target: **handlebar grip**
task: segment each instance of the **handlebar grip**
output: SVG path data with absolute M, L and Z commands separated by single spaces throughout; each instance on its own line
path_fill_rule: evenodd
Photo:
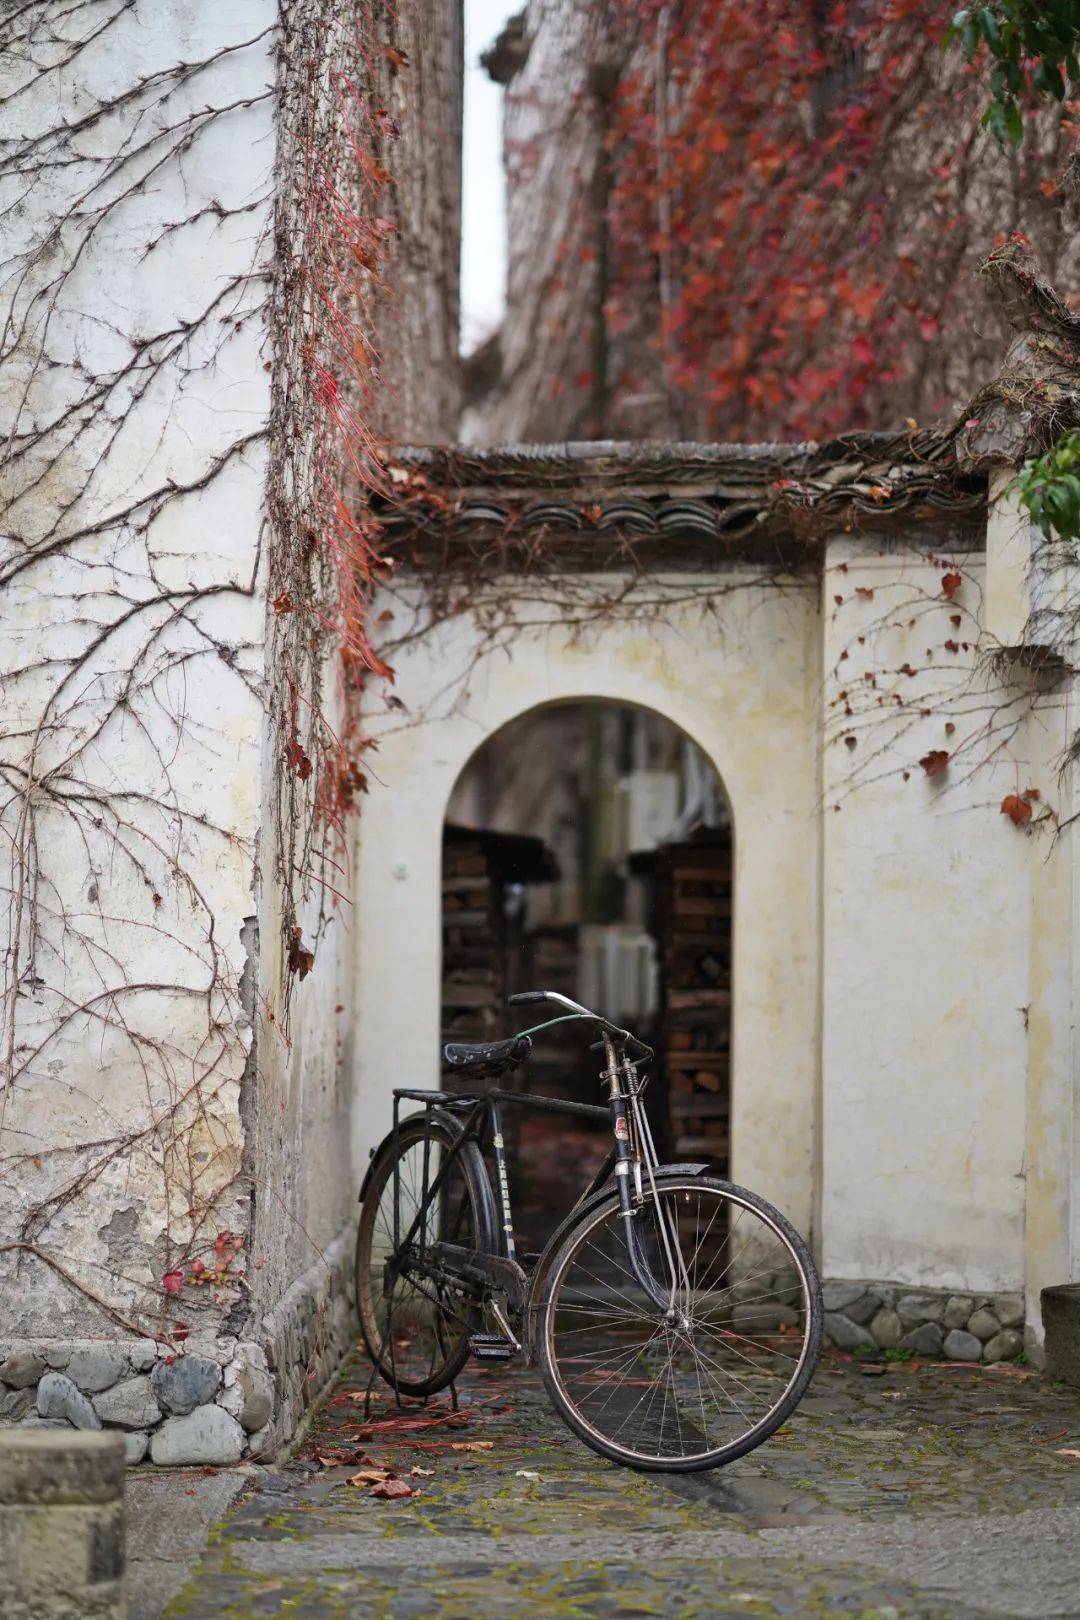
M 533 1004 L 543 1002 L 547 999 L 547 992 L 541 991 L 524 991 L 511 995 L 508 999 L 509 1004 L 519 1005 L 524 1004 Z

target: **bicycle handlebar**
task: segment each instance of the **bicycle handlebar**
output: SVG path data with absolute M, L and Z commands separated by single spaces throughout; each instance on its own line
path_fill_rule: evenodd
M 520 1005 L 555 1002 L 571 1010 L 571 1015 L 594 1022 L 605 1033 L 625 1046 L 628 1054 L 644 1059 L 653 1057 L 653 1050 L 631 1033 L 558 992 L 533 990 L 515 993 L 508 998 L 510 1004 Z

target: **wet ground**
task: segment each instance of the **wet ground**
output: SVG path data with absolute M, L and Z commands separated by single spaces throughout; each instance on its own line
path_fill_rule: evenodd
M 169 1620 L 266 1617 L 332 1620 L 361 1615 L 390 1620 L 503 1620 L 510 1616 L 857 1616 L 865 1620 L 969 1620 L 982 1616 L 1080 1616 L 1080 1396 L 1025 1368 L 893 1364 L 871 1375 L 843 1357 L 824 1360 L 800 1409 L 770 1442 L 722 1471 L 693 1476 L 642 1476 L 609 1464 L 582 1447 L 551 1411 L 537 1374 L 511 1364 L 470 1368 L 460 1383 L 461 1412 L 444 1401 L 398 1409 L 385 1391 L 364 1421 L 366 1370 L 357 1356 L 329 1398 L 301 1449 L 286 1466 L 254 1473 L 166 1614 Z

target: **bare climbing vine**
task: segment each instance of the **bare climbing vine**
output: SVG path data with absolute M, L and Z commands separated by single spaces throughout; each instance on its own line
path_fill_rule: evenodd
M 365 400 L 377 363 L 370 303 L 392 222 L 379 216 L 394 126 L 374 90 L 385 64 L 382 8 L 264 0 L 181 33 L 136 0 L 24 0 L 1 23 L 0 184 L 5 533 L 0 561 L 8 630 L 0 777 L 5 922 L 0 1101 L 0 1255 L 25 1296 L 27 1326 L 58 1290 L 66 1320 L 180 1341 L 225 1310 L 237 1328 L 246 1316 L 246 1231 L 253 1170 L 233 1123 L 256 1039 L 288 1042 L 288 983 L 309 971 L 335 897 L 342 823 L 362 782 L 351 698 L 365 673 L 384 672 L 366 637 L 364 597 L 379 568 L 355 495 L 373 473 Z M 250 912 L 272 887 L 281 931 L 268 972 L 234 896 L 254 888 Z M 134 1212 L 123 1245 L 90 1230 L 105 1203 Z M 77 1059 L 92 1048 L 100 1086 Z

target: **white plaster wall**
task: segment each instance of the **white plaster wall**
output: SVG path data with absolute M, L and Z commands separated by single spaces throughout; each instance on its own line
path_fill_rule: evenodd
M 734 934 L 733 1175 L 772 1198 L 806 1231 L 811 1226 L 817 1080 L 818 842 L 816 751 L 818 671 L 817 592 L 802 585 L 783 593 L 749 583 L 714 603 L 711 615 L 692 600 L 670 608 L 665 623 L 616 621 L 573 635 L 546 609 L 529 614 L 535 627 L 517 632 L 509 654 L 481 652 L 481 633 L 465 614 L 393 652 L 397 696 L 409 709 L 373 712 L 366 723 L 378 738 L 373 782 L 362 811 L 357 849 L 356 1140 L 363 1159 L 390 1127 L 392 1088 L 438 1084 L 441 835 L 446 803 L 460 772 L 480 742 L 509 720 L 538 704 L 587 697 L 633 702 L 658 711 L 687 732 L 713 760 L 733 807 L 736 857 Z M 403 622 L 402 595 L 384 604 Z
M 207 1203 L 206 1230 L 244 1228 L 249 1189 L 232 1181 L 242 1166 L 239 1091 L 249 1039 L 239 993 L 246 956 L 240 928 L 251 911 L 261 793 L 263 601 L 260 594 L 266 427 L 270 406 L 265 317 L 275 155 L 272 95 L 277 0 L 166 0 L 130 7 L 69 6 L 8 50 L 0 138 L 11 166 L 4 179 L 2 430 L 14 440 L 5 468 L 5 607 L 2 631 L 5 921 L 12 937 L 21 912 L 19 993 L 4 1003 L 16 1071 L 0 1097 L 0 1237 L 15 1237 L 28 1210 L 93 1172 L 36 1232 L 36 1243 L 121 1316 L 111 1318 L 41 1261 L 21 1253 L 17 1283 L 0 1289 L 0 1324 L 7 1333 L 98 1334 L 155 1323 L 162 1273 L 184 1249 Z M 39 909 L 32 915 L 19 881 L 28 857 Z M 198 1328 L 202 1296 L 175 1309 Z M 43 785 L 26 798 L 27 771 Z
M 1016 1288 L 1024 1276 L 1026 1030 L 1029 872 L 1046 851 L 998 810 L 1003 796 L 1033 786 L 1027 761 L 1026 706 L 988 688 L 976 671 L 984 560 L 969 556 L 949 561 L 916 546 L 879 548 L 841 539 L 830 544 L 823 587 L 825 734 L 823 757 L 823 1263 L 827 1275 L 983 1290 Z M 933 748 L 956 754 L 946 774 L 930 779 L 917 762 Z M 955 564 L 964 579 L 954 603 L 941 592 L 941 577 Z
M 1028 1318 L 1036 1344 L 1043 1341 L 1039 1294 L 1043 1287 L 1080 1281 L 1080 1062 L 1077 1051 L 1075 1009 L 1080 921 L 1080 867 L 1076 846 L 1077 787 L 1074 769 L 1061 773 L 1061 761 L 1075 737 L 1077 691 L 1074 678 L 1043 698 L 1028 722 L 1034 776 L 1047 784 L 1047 801 L 1058 821 L 1053 832 L 1048 826 L 1034 844 L 1031 876 L 1029 946 L 1030 1001 L 1026 1157 L 1026 1286 Z

